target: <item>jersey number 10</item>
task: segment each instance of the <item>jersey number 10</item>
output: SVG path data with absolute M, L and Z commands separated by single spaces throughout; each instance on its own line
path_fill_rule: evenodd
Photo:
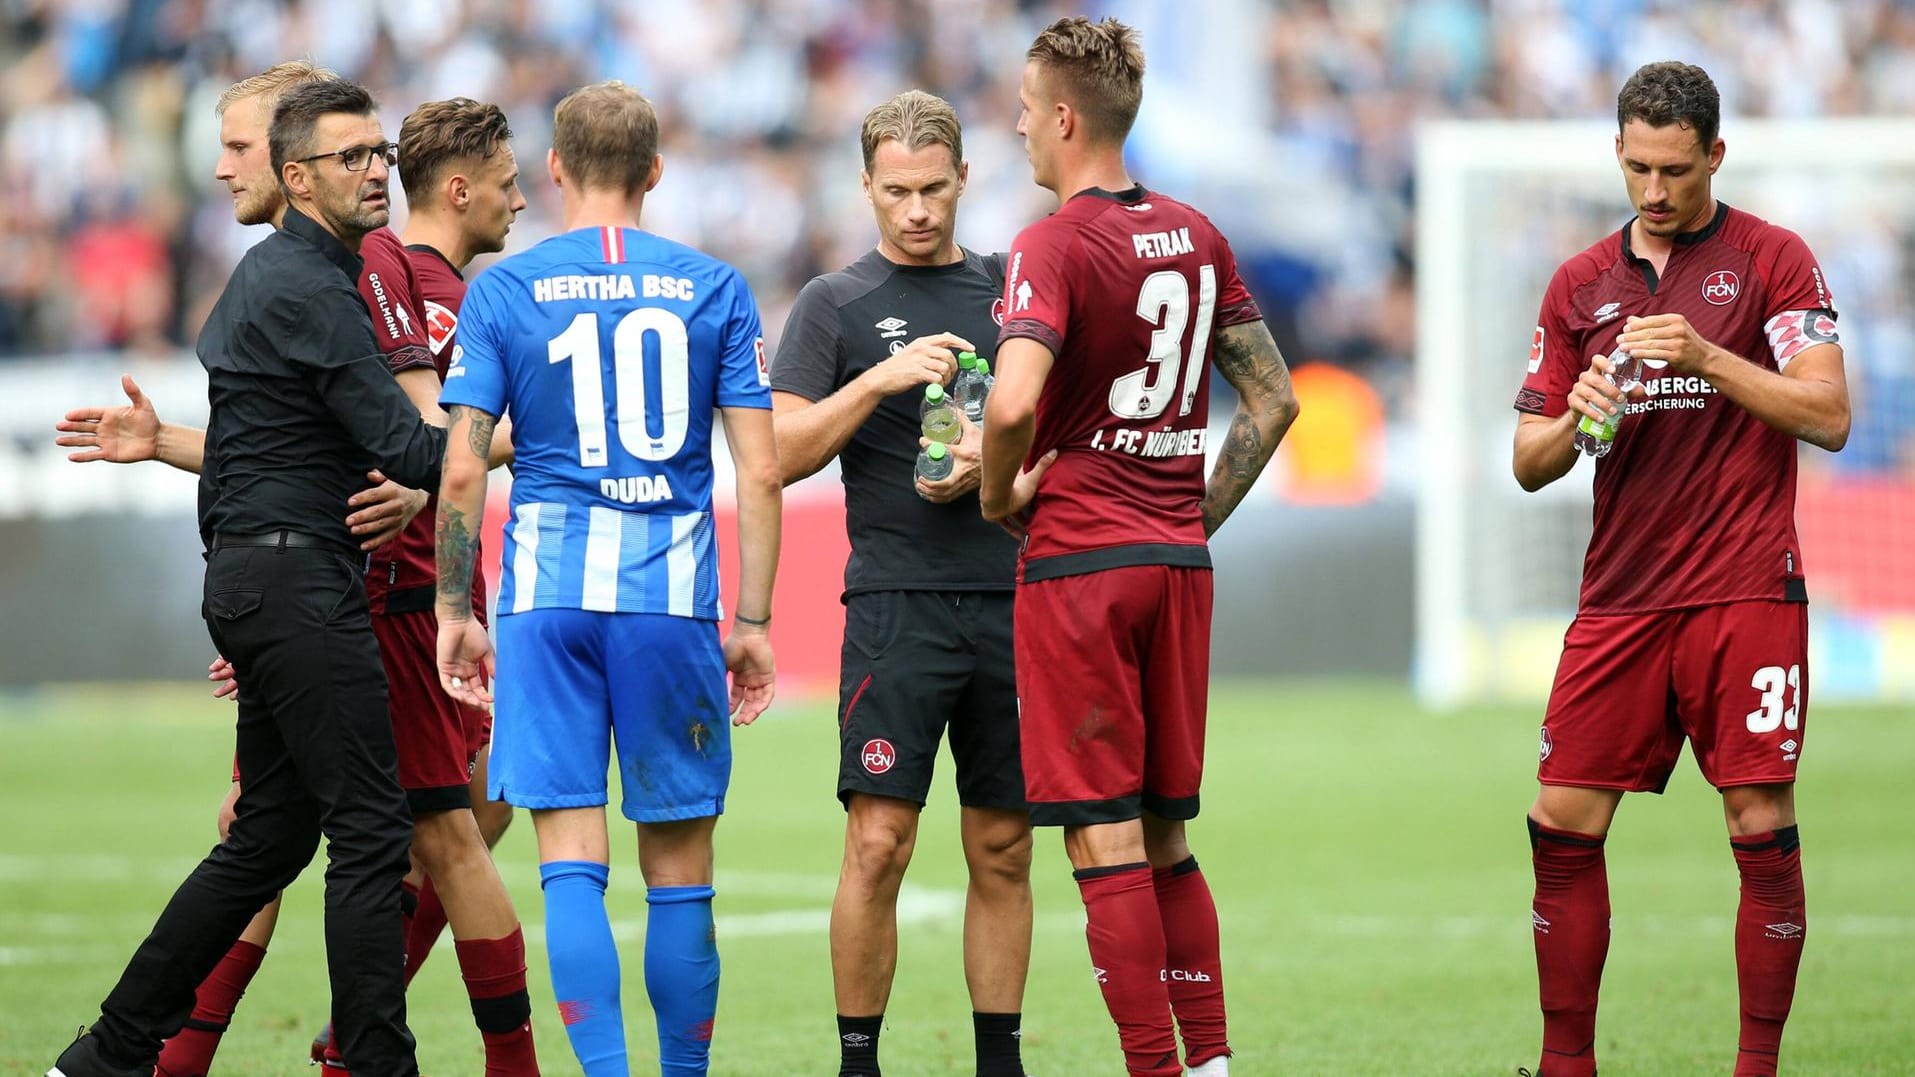
M 637 307 L 619 319 L 612 332 L 616 428 L 621 445 L 635 458 L 650 462 L 674 458 L 686 439 L 689 422 L 688 332 L 684 321 L 671 311 L 654 307 Z M 578 314 L 566 329 L 548 342 L 548 360 L 553 364 L 570 361 L 581 467 L 606 467 L 609 461 L 598 314 L 592 311 Z M 643 344 L 647 333 L 657 336 L 660 380 L 656 386 L 646 384 Z M 662 418 L 662 430 L 654 437 L 647 428 L 647 401 L 657 398 Z
M 1140 288 L 1136 306 L 1136 314 L 1153 326 L 1147 360 L 1150 365 L 1115 379 L 1109 391 L 1109 408 L 1117 418 L 1152 421 L 1164 413 L 1182 377 L 1178 416 L 1190 415 L 1201 384 L 1217 295 L 1215 266 L 1206 263 L 1199 268 L 1196 320 L 1188 360 L 1182 352 L 1182 337 L 1190 321 L 1191 289 L 1187 277 L 1178 270 L 1160 270 L 1147 277 Z

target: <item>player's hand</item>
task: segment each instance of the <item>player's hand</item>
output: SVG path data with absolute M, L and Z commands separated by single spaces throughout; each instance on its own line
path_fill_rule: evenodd
M 953 461 L 953 473 L 941 480 L 929 482 L 920 477 L 915 479 L 915 489 L 919 496 L 933 503 L 944 504 L 979 488 L 981 476 L 982 428 L 971 422 L 962 409 L 957 408 L 961 432 L 959 441 L 946 445 Z M 926 447 L 931 443 L 929 439 L 920 437 L 920 449 Z
M 461 621 L 441 621 L 439 625 L 437 664 L 442 688 L 456 701 L 475 708 L 489 710 L 493 700 L 492 684 L 495 660 L 490 640 L 484 626 L 474 618 Z
M 1625 394 L 1609 381 L 1607 376 L 1614 368 L 1606 355 L 1592 356 L 1590 365 L 1572 386 L 1567 396 L 1569 410 L 1604 424 L 1625 406 Z
M 955 351 L 975 351 L 974 346 L 965 339 L 949 333 L 937 333 L 918 338 L 873 367 L 862 376 L 882 395 L 887 397 L 933 383 L 949 384 L 957 369 Z
M 362 539 L 360 549 L 370 551 L 390 542 L 404 530 L 427 504 L 428 495 L 425 491 L 413 490 L 386 479 L 382 473 L 376 469 L 367 473 L 367 478 L 375 485 L 349 498 L 347 506 L 353 510 L 345 520 L 352 534 Z
M 730 674 L 729 705 L 734 726 L 750 725 L 769 707 L 775 695 L 775 666 L 768 628 L 736 624 L 722 646 L 725 664 Z
M 985 518 L 997 523 L 1021 544 L 1028 536 L 1028 530 L 1031 520 L 1029 508 L 1043 475 L 1056 460 L 1059 451 L 1052 449 L 1029 469 L 1020 471 L 1014 482 L 1007 503 L 996 514 L 988 508 L 984 510 Z
M 225 698 L 237 703 L 238 699 L 239 684 L 236 678 L 236 671 L 230 662 L 222 656 L 218 656 L 209 666 L 207 679 L 215 684 L 212 694 L 215 699 Z
M 119 464 L 156 459 L 161 424 L 154 407 L 131 376 L 122 374 L 121 386 L 131 406 L 115 407 L 94 406 L 69 410 L 55 428 L 63 434 L 56 438 L 56 445 L 80 450 L 69 454 L 68 459 L 75 462 L 103 460 Z
M 1619 342 L 1631 355 L 1646 361 L 1666 362 L 1671 369 L 1686 375 L 1700 374 L 1713 350 L 1682 314 L 1666 313 L 1645 317 L 1628 318 Z

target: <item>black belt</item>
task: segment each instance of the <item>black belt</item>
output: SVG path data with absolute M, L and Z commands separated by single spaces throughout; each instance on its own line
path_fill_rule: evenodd
M 292 530 L 279 530 L 270 532 L 250 533 L 220 532 L 214 534 L 210 549 L 215 550 L 230 547 L 314 548 L 341 551 L 346 549 L 340 542 L 321 538 Z

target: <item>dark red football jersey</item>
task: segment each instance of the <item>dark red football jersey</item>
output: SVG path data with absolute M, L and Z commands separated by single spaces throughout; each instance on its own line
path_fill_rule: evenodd
M 1630 405 L 1610 453 L 1595 464 L 1594 533 L 1586 555 L 1580 609 L 1589 614 L 1637 613 L 1757 599 L 1780 600 L 1804 596 L 1803 564 L 1794 524 L 1797 449 L 1795 439 L 1762 423 L 1701 379 L 1654 367 L 1643 370 L 1646 399 Z M 1554 418 L 1567 410 L 1567 393 L 1595 354 L 1609 354 L 1630 316 L 1681 313 L 1703 338 L 1769 370 L 1779 370 L 1809 346 L 1837 341 L 1834 304 L 1818 264 L 1798 235 L 1723 204 L 1707 228 L 1678 237 L 1661 277 L 1630 249 L 1630 225 L 1563 263 L 1549 284 L 1532 341 L 1527 377 L 1514 403 L 1518 410 Z
M 1204 461 L 1211 345 L 1217 330 L 1263 317 L 1240 279 L 1229 244 L 1204 215 L 1187 205 L 1139 186 L 1118 194 L 1095 188 L 1070 198 L 1056 213 L 1022 230 L 1009 254 L 1001 341 L 1024 336 L 1045 344 L 1056 358 L 1038 404 L 1030 461 L 1059 450 L 1032 503 L 1032 522 L 1020 572 L 1029 580 L 1133 564 L 1209 565 L 1200 507 L 1205 488 Z
M 417 244 L 407 247 L 421 292 L 428 344 L 440 379 L 444 381 L 455 345 L 458 316 L 466 290 L 466 282 L 462 274 L 437 250 L 427 245 Z
M 435 489 L 425 508 L 392 543 L 375 552 L 368 575 L 368 591 L 374 613 L 393 612 L 387 598 L 394 593 L 404 593 L 397 603 L 405 610 L 430 609 L 436 579 L 435 540 L 437 493 Z M 424 246 L 402 247 L 395 237 L 390 247 L 407 265 L 407 279 L 412 281 L 414 308 L 424 312 L 422 321 L 429 363 L 443 383 L 452 353 L 457 318 L 466 288 L 464 278 L 434 249 Z M 474 573 L 473 604 L 482 620 L 486 606 L 482 574 Z
M 388 369 L 395 375 L 408 370 L 432 368 L 432 360 L 421 310 L 420 283 L 401 240 L 387 227 L 366 234 L 360 252 L 363 264 L 358 286 L 373 321 L 374 334 L 386 356 Z M 430 503 L 400 536 L 368 557 L 365 583 L 372 614 L 386 613 L 388 592 L 407 585 L 395 562 L 399 548 L 412 532 L 425 525 L 429 545 L 433 515 Z M 426 584 L 434 580 L 432 565 L 428 558 Z
M 375 337 L 386 356 L 389 369 L 394 373 L 432 365 L 425 325 L 420 317 L 420 285 L 404 246 L 389 228 L 379 228 L 365 235 L 360 252 L 363 264 L 358 286 L 372 319 Z

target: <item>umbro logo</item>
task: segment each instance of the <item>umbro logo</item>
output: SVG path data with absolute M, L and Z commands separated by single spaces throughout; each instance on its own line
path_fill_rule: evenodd
M 1785 922 L 1765 925 L 1765 931 L 1770 938 L 1787 939 L 1799 937 L 1805 933 L 1805 928 L 1798 924 Z
M 1541 916 L 1532 909 L 1532 923 L 1535 930 L 1545 934 L 1549 933 L 1551 922 Z
M 908 325 L 907 321 L 894 316 L 875 323 L 875 328 L 881 331 L 882 338 L 887 339 L 906 335 L 904 328 Z
M 863 1046 L 873 1038 L 863 1033 L 855 1032 L 850 1032 L 842 1035 L 841 1038 L 844 1043 L 855 1048 Z
M 1610 302 L 1597 309 L 1592 315 L 1598 325 L 1602 324 L 1618 316 L 1621 304 L 1617 302 Z

